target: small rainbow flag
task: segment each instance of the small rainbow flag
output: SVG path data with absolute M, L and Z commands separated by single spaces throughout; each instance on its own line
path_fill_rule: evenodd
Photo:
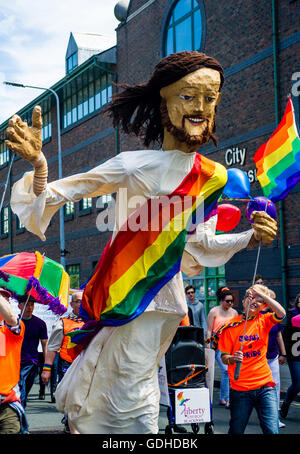
M 300 179 L 300 140 L 295 119 L 294 108 L 290 97 L 283 117 L 280 123 L 267 142 L 258 149 L 254 157 L 257 169 L 257 177 L 263 190 L 264 196 L 273 201 L 276 202 L 284 198 L 297 183 Z

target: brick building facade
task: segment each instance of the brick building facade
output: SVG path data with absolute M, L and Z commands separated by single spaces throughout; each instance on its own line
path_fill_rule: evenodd
M 288 94 L 293 92 L 297 118 L 299 122 L 299 88 L 293 89 L 299 77 L 299 9 L 299 0 L 266 0 L 245 2 L 241 0 L 222 2 L 215 0 L 123 0 L 117 4 L 120 23 L 117 29 L 117 45 L 113 48 L 116 53 L 115 61 L 107 57 L 107 51 L 101 52 L 96 56 L 95 70 L 101 78 L 107 69 L 111 77 L 121 83 L 135 84 L 148 80 L 156 63 L 171 49 L 182 50 L 186 44 L 215 57 L 223 65 L 225 72 L 225 82 L 217 114 L 216 131 L 219 141 L 217 149 L 211 143 L 200 149 L 202 153 L 230 168 L 239 168 L 247 172 L 251 183 L 251 196 L 263 195 L 255 176 L 254 153 L 270 136 L 284 112 Z M 299 227 L 300 185 L 298 184 L 284 201 L 276 204 L 278 216 L 279 233 L 277 239 L 269 246 L 263 246 L 258 271 L 276 292 L 279 299 L 287 305 L 300 290 L 300 246 Z M 91 168 L 119 152 L 144 148 L 139 140 L 114 131 L 109 120 L 101 115 L 101 107 L 62 130 L 63 175 L 67 176 Z M 87 279 L 111 233 L 100 233 L 96 228 L 97 211 L 94 199 L 90 208 L 83 210 L 76 204 L 74 213 L 65 220 L 66 256 L 66 265 L 80 265 L 80 284 Z M 225 282 L 236 291 L 236 297 L 240 297 L 252 281 L 257 249 L 248 249 L 236 255 L 224 268 L 217 270 L 207 270 L 195 280 L 199 296 L 206 300 L 208 310 L 215 302 L 215 289 Z M 16 218 L 9 216 L 10 229 L 0 240 L 1 255 L 20 250 L 41 250 L 58 261 L 60 256 L 58 215 L 55 216 L 47 232 L 47 240 L 44 244 L 36 237 L 20 229 L 16 233 Z M 50 180 L 57 178 L 58 172 L 55 115 L 55 104 L 51 110 L 52 136 L 44 145 L 44 151 L 49 161 Z M 55 85 L 62 103 L 71 74 L 76 80 L 76 73 L 84 75 L 95 56 L 88 60 Z M 24 171 L 31 167 L 19 158 L 13 165 L 11 183 L 17 180 Z M 244 211 L 245 203 L 239 202 L 242 213 L 241 223 L 233 232 L 245 230 L 249 227 Z M 0 179 L 4 182 L 8 162 L 0 170 Z

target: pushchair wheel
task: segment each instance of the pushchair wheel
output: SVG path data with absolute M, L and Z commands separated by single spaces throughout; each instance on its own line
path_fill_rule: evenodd
M 172 429 L 170 425 L 169 425 L 165 427 L 165 435 L 172 435 L 173 433 Z
M 193 433 L 196 434 L 199 432 L 199 428 L 200 428 L 199 424 L 195 423 L 192 423 L 191 426 Z
M 206 434 L 214 434 L 214 426 L 213 422 L 207 422 L 209 423 L 205 423 L 204 432 Z

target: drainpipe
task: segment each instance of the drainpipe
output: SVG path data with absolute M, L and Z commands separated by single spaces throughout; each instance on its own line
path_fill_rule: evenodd
M 280 104 L 279 93 L 278 70 L 278 21 L 277 0 L 272 0 L 272 17 L 273 39 L 273 56 L 274 78 L 275 107 L 276 127 L 280 121 Z M 286 254 L 285 242 L 284 215 L 283 203 L 282 199 L 279 203 L 279 212 L 280 234 L 281 262 L 282 288 L 283 301 L 282 302 L 285 309 L 287 309 L 288 301 L 287 273 Z

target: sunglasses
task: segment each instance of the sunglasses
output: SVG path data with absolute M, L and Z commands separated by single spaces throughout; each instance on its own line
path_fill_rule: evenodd
M 232 303 L 235 301 L 232 299 L 228 300 L 228 299 L 223 300 L 227 303 Z
M 196 291 L 189 291 L 188 290 L 187 295 L 192 294 L 196 293 L 194 292 Z

